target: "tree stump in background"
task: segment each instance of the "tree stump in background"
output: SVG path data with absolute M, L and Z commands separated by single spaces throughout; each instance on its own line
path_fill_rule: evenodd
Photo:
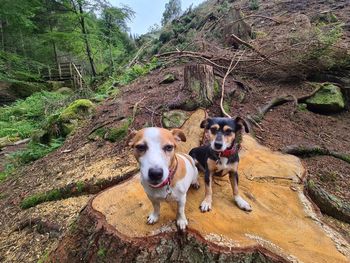
M 208 107 L 212 105 L 214 94 L 214 86 L 215 80 L 214 76 L 213 67 L 209 65 L 201 64 L 195 64 L 191 65 L 186 65 L 184 69 L 184 89 L 191 94 L 190 98 L 186 100 L 185 104 L 188 104 L 189 108 L 194 107 L 192 108 L 203 107 Z
M 224 43 L 228 46 L 233 46 L 237 49 L 241 43 L 237 43 L 231 36 L 233 34 L 237 36 L 241 39 L 245 41 L 249 41 L 251 38 L 251 32 L 252 32 L 251 28 L 242 18 L 242 16 L 239 8 L 237 7 L 231 7 L 230 10 L 229 14 L 231 14 L 226 18 L 224 19 L 223 24 L 223 33 Z

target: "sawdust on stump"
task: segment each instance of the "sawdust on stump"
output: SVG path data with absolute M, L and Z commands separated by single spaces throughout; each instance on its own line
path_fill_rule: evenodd
M 300 160 L 296 157 L 271 151 L 265 147 L 258 144 L 252 137 L 245 135 L 243 139 L 243 146 L 240 154 L 241 160 L 239 165 L 240 181 L 240 190 L 252 206 L 253 210 L 250 214 L 239 210 L 233 202 L 232 191 L 227 176 L 217 179 L 213 187 L 213 210 L 203 215 L 198 208 L 204 196 L 204 181 L 201 175 L 201 187 L 198 191 L 191 189 L 187 196 L 186 214 L 189 221 L 189 227 L 185 235 L 178 234 L 175 227 L 176 203 L 162 203 L 160 221 L 154 225 L 146 225 L 146 218 L 151 210 L 151 205 L 140 183 L 139 174 L 123 183 L 108 189 L 91 200 L 77 222 L 78 227 L 66 236 L 55 251 L 50 255 L 53 261 L 84 258 L 94 261 L 98 259 L 102 252 L 106 260 L 118 261 L 135 260 L 151 261 L 157 259 L 161 261 L 174 257 L 183 260 L 197 260 L 214 261 L 220 258 L 226 261 L 243 259 L 249 262 L 283 261 L 322 262 L 349 262 L 349 244 L 338 236 L 340 235 L 324 225 L 313 210 L 311 205 L 303 194 L 302 179 L 306 172 Z M 179 147 L 181 151 L 187 152 L 193 147 L 199 144 L 203 134 L 199 127 L 200 120 L 206 118 L 203 110 L 195 112 L 183 126 L 188 142 Z

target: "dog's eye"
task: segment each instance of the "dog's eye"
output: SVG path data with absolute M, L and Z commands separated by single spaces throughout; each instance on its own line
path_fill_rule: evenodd
M 174 147 L 173 145 L 168 145 L 164 146 L 163 150 L 164 148 L 164 151 L 169 152 L 173 151 Z
M 147 149 L 147 145 L 141 144 L 140 145 L 136 145 L 135 147 L 137 150 L 137 151 L 141 152 L 145 152 Z
M 216 134 L 217 133 L 217 129 L 215 128 L 210 128 L 210 130 L 212 134 Z
M 226 129 L 228 130 L 225 130 L 224 134 L 227 135 L 231 135 L 233 131 L 230 129 Z

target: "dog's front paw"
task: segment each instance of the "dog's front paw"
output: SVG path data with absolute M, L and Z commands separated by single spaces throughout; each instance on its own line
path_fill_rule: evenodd
M 154 224 L 158 221 L 159 217 L 160 216 L 154 213 L 151 213 L 147 218 L 147 224 Z
M 202 212 L 207 212 L 211 210 L 212 208 L 212 206 L 211 201 L 203 200 L 200 206 L 201 213 Z
M 234 200 L 237 206 L 241 209 L 245 211 L 249 211 L 248 212 L 252 211 L 252 209 L 248 202 L 245 201 L 241 196 L 237 195 L 238 196 L 235 196 Z
M 183 231 L 185 230 L 188 224 L 188 222 L 186 218 L 178 218 L 176 223 L 177 223 L 178 228 Z

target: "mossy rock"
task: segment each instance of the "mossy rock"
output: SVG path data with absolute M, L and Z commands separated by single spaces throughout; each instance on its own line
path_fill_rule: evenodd
M 161 79 L 160 84 L 167 84 L 172 83 L 177 80 L 177 79 L 176 75 L 172 73 L 167 73 L 169 74 L 166 74 L 162 80 Z
M 174 111 L 165 112 L 163 113 L 162 122 L 164 127 L 167 128 L 177 128 L 182 126 L 183 124 L 187 119 L 189 114 L 187 112 L 178 110 L 172 110 Z
M 313 96 L 307 100 L 306 101 L 307 107 L 309 110 L 321 113 L 335 113 L 340 111 L 344 109 L 345 107 L 345 102 L 341 89 L 333 84 L 329 83 L 325 83 L 321 84 L 317 84 L 314 86 L 318 86 L 321 85 L 321 89 Z
M 49 143 L 52 138 L 65 137 L 74 132 L 79 125 L 81 121 L 89 117 L 93 114 L 95 110 L 95 106 L 90 100 L 84 99 L 80 99 L 75 101 L 66 108 L 62 113 L 58 114 L 51 115 L 48 120 L 48 122 L 44 130 L 37 134 L 35 139 L 40 141 L 42 143 Z
M 93 113 L 95 109 L 95 105 L 89 100 L 85 99 L 80 99 L 75 101 L 66 108 L 60 115 L 60 120 L 63 121 L 68 121 L 74 119 L 85 119 L 87 115 L 88 116 L 89 116 Z

